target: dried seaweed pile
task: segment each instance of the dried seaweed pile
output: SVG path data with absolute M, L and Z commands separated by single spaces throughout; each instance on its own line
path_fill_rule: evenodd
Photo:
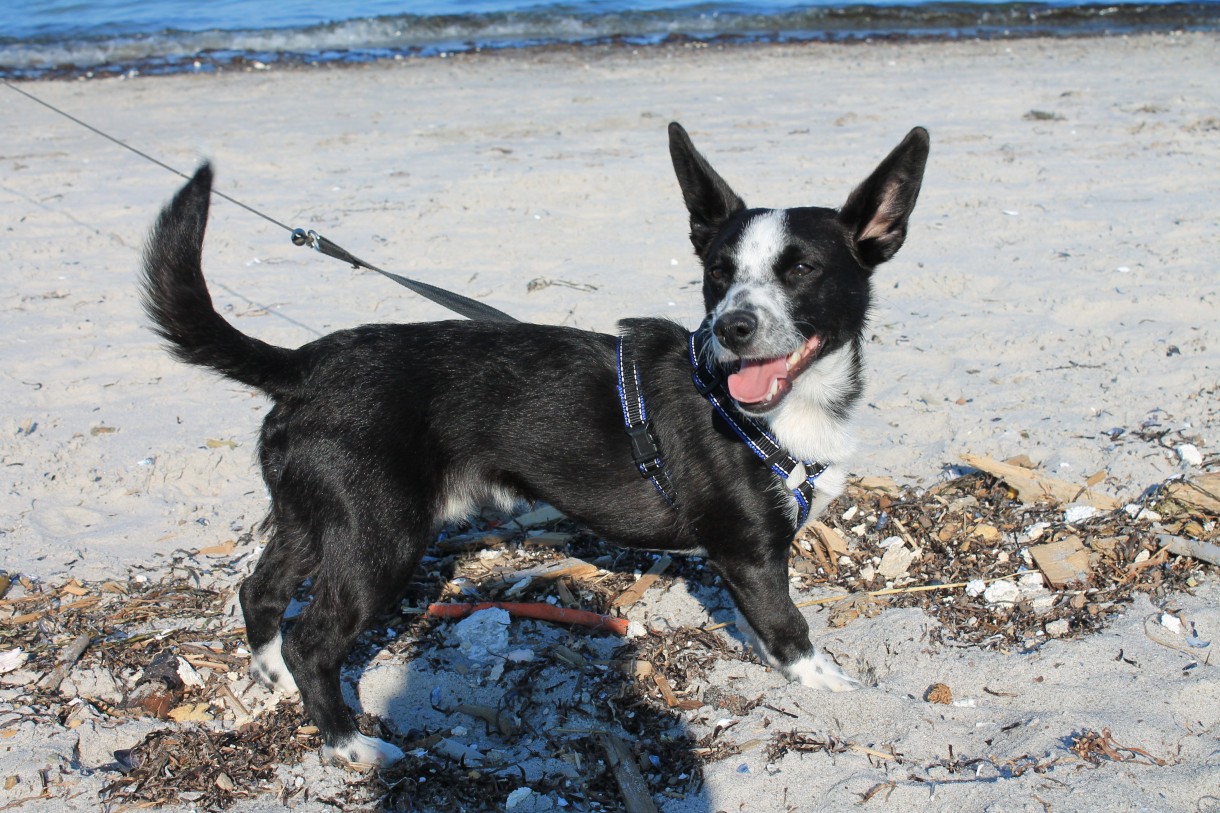
M 976 472 L 920 493 L 877 481 L 857 484 L 794 543 L 793 576 L 804 588 L 836 594 L 809 602 L 828 606 L 832 626 L 877 614 L 886 606 L 921 607 L 943 623 L 936 634 L 945 644 L 1002 649 L 1032 647 L 1052 637 L 1084 635 L 1099 629 L 1138 590 L 1164 605 L 1216 567 L 1174 552 L 1173 539 L 1204 547 L 1220 538 L 1214 474 L 1201 486 L 1178 483 L 1148 493 L 1140 505 L 1098 509 L 1028 498 L 1017 472 L 1006 478 Z M 166 726 L 115 758 L 106 797 L 115 804 L 150 805 L 187 800 L 204 809 L 222 809 L 243 796 L 273 793 L 285 801 L 312 791 L 285 779 L 283 767 L 300 761 L 320 745 L 297 704 L 250 696 L 242 631 L 232 613 L 233 589 L 250 551 L 229 548 L 180 554 L 160 580 L 139 574 L 126 582 L 38 584 L 23 576 L 0 577 L 0 676 L 7 687 L 23 687 L 20 700 L 6 704 L 1 729 L 30 719 L 73 728 L 88 719 L 163 719 Z M 540 658 L 508 667 L 496 706 L 458 706 L 447 726 L 396 732 L 374 716 L 361 718 L 364 732 L 392 740 L 408 754 L 403 763 L 344 782 L 328 801 L 344 809 L 463 811 L 495 810 L 514 789 L 562 796 L 574 810 L 621 810 L 630 786 L 679 797 L 700 786 L 702 765 L 741 751 L 717 726 L 696 742 L 679 723 L 682 713 L 743 716 L 762 705 L 779 717 L 788 713 L 702 679 L 718 661 L 750 657 L 709 627 L 644 631 L 610 659 L 596 642 L 606 634 L 577 629 L 544 636 L 545 625 L 533 621 Z M 717 585 L 717 577 L 701 561 L 622 551 L 580 531 L 552 512 L 532 523 L 493 514 L 467 532 L 440 540 L 408 589 L 401 614 L 364 638 L 348 663 L 358 666 L 375 656 L 431 659 L 444 645 L 447 626 L 420 611 L 432 601 L 513 599 L 619 615 L 648 590 L 665 590 L 678 578 L 701 588 Z M 786 751 L 862 752 L 875 761 L 901 759 L 832 737 L 778 730 L 764 744 L 776 760 Z M 1114 744 L 1107 733 L 1082 732 L 1076 741 L 1083 759 L 1134 753 Z M 459 731 L 483 745 L 478 761 L 456 746 Z M 526 780 L 526 762 L 543 759 L 549 767 Z
M 1152 491 L 1141 504 L 1104 510 L 1079 505 L 1067 507 L 1054 501 L 1024 502 L 1006 481 L 985 473 L 973 473 L 922 493 L 879 482 L 868 488 L 854 487 L 828 511 L 825 520 L 808 527 L 797 541 L 794 566 L 806 588 L 847 588 L 852 594 L 831 606 L 830 624 L 838 626 L 879 613 L 884 607 L 921 607 L 944 624 L 934 634 L 939 642 L 1003 649 L 1032 647 L 1052 637 L 1078 636 L 1096 631 L 1137 592 L 1145 592 L 1154 603 L 1163 604 L 1171 593 L 1190 590 L 1213 565 L 1171 553 L 1166 541 L 1176 537 L 1211 543 L 1220 537 L 1220 523 L 1190 493 L 1187 483 Z M 1006 590 L 982 590 L 1000 580 Z M 1044 550 L 1051 562 L 1038 558 Z
M 308 797 L 308 786 L 281 782 L 276 771 L 283 764 L 294 764 L 321 745 L 313 726 L 302 726 L 300 705 L 286 704 L 268 710 L 253 720 L 235 728 L 213 728 L 185 725 L 156 731 L 131 750 L 116 753 L 116 763 L 111 767 L 121 774 L 105 789 L 109 798 L 122 800 L 124 804 L 146 807 L 185 801 L 204 809 L 223 809 L 239 799 L 271 793 L 284 803 L 295 797 Z
M 75 579 L 54 587 L 33 582 L 25 577 L 0 576 L 0 596 L 20 591 L 20 596 L 0 598 L 0 612 L 9 614 L 0 619 L 0 648 L 23 653 L 21 671 L 43 676 L 31 683 L 26 702 L 36 708 L 63 699 L 58 690 L 72 668 L 99 669 L 121 681 L 142 672 L 158 655 L 176 647 L 184 647 L 185 660 L 245 662 L 231 652 L 240 644 L 241 629 L 234 629 L 232 620 L 223 615 L 230 591 L 202 588 L 186 578 L 170 577 L 156 583 L 142 576 L 129 581 L 83 584 Z M 87 648 L 77 643 L 83 638 Z

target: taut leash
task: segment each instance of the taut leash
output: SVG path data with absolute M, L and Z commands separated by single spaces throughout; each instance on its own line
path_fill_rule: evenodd
M 381 269 L 357 257 L 315 231 L 291 227 L 257 209 L 213 188 L 211 193 L 252 213 L 289 232 L 294 245 L 310 247 L 321 253 L 348 263 L 355 267 L 373 271 L 444 307 L 469 319 L 480 321 L 517 322 L 515 318 L 489 305 L 433 285 L 404 277 Z M 190 176 L 28 92 L 5 80 L 5 86 L 57 114 L 156 165 L 189 181 Z

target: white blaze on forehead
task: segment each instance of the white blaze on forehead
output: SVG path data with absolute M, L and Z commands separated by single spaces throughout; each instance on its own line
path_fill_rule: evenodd
M 786 214 L 784 210 L 773 210 L 757 215 L 746 224 L 734 253 L 737 272 L 735 282 L 756 285 L 761 285 L 774 280 L 774 266 L 787 242 Z
M 754 215 L 745 225 L 731 252 L 736 269 L 732 285 L 711 313 L 714 320 L 733 310 L 744 309 L 753 312 L 759 322 L 748 353 L 749 357 L 786 356 L 803 343 L 804 339 L 794 326 L 790 315 L 791 307 L 788 296 L 775 273 L 775 266 L 789 241 L 786 212 L 782 210 L 770 210 Z M 725 354 L 718 341 L 715 346 L 719 355 Z

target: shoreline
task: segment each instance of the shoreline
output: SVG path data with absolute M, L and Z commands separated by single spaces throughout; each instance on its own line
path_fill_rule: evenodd
M 827 46 L 849 46 L 1016 42 L 1025 40 L 1074 41 L 1126 39 L 1131 37 L 1208 35 L 1220 32 L 1220 10 L 1215 21 L 1184 26 L 1171 22 L 1120 26 L 1117 31 L 1104 26 L 1114 24 L 1108 17 L 1097 23 L 1098 30 L 1066 28 L 1039 28 L 1032 22 L 1028 28 L 995 26 L 997 30 L 915 31 L 874 32 L 833 29 L 816 33 L 743 35 L 730 33 L 707 36 L 678 33 L 669 34 L 659 39 L 620 34 L 573 41 L 486 43 L 471 40 L 458 47 L 450 45 L 338 49 L 323 49 L 317 52 L 208 49 L 195 53 L 153 56 L 91 66 L 67 65 L 35 68 L 7 67 L 0 60 L 0 79 L 16 82 L 78 80 L 146 76 L 211 75 L 272 70 L 300 71 L 325 68 L 355 68 L 415 61 L 494 57 L 517 59 L 536 59 L 559 53 L 603 55 L 645 51 L 664 57 L 673 51 L 796 48 Z M 1209 8 L 1196 3 L 1181 3 L 1185 9 Z

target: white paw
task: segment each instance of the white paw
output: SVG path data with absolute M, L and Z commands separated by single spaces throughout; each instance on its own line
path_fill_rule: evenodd
M 827 656 L 820 652 L 816 652 L 812 655 L 803 657 L 782 669 L 790 679 L 810 688 L 840 692 L 852 691 L 861 688 L 863 684 L 846 674 Z
M 251 659 L 250 668 L 251 673 L 257 680 L 273 690 L 289 695 L 298 693 L 297 685 L 282 656 L 282 637 L 278 632 L 273 639 L 261 648 L 255 651 Z
M 336 761 L 346 763 L 354 767 L 365 768 L 391 764 L 403 758 L 404 754 L 399 748 L 382 740 L 356 733 L 334 745 L 324 745 L 321 752 L 323 761 Z

